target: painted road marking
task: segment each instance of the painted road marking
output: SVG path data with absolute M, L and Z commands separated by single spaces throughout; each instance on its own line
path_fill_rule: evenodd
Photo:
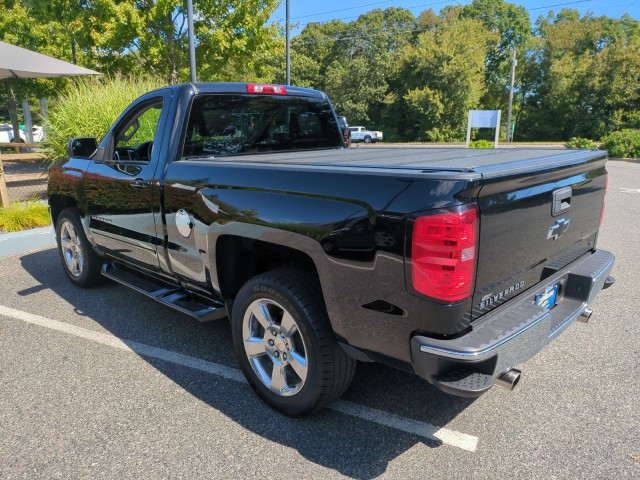
M 94 331 L 37 315 L 0 305 L 0 315 L 81 338 L 110 347 L 132 352 L 145 357 L 157 359 L 197 370 L 238 382 L 247 383 L 240 370 L 164 349 L 133 341 L 122 339 L 111 334 Z M 477 451 L 478 437 L 435 426 L 428 423 L 413 420 L 350 402 L 341 400 L 329 406 L 331 410 L 421 437 L 426 439 L 472 452 Z

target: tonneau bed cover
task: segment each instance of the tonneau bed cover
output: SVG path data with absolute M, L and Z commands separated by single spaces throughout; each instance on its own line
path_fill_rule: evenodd
M 366 148 L 335 149 L 238 155 L 208 158 L 217 162 L 231 162 L 259 164 L 305 165 L 347 167 L 381 168 L 469 172 L 482 173 L 488 176 L 498 175 L 507 171 L 511 173 L 520 169 L 527 170 L 533 166 L 538 168 L 560 164 L 564 165 L 588 161 L 607 156 L 605 151 L 527 148 L 481 149 L 414 147 L 364 147 Z

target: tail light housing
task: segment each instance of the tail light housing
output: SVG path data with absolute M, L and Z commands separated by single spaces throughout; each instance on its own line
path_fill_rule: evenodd
M 260 94 L 283 95 L 287 95 L 287 91 L 285 87 L 280 85 L 258 84 L 247 84 L 247 92 L 253 94 Z
M 414 222 L 411 245 L 411 275 L 414 289 L 421 294 L 446 302 L 454 302 L 462 300 L 472 295 L 475 281 L 479 217 L 477 205 L 467 205 L 448 210 L 439 210 L 431 214 L 416 217 Z
M 606 199 L 608 192 L 608 172 L 605 172 L 605 191 L 603 201 L 600 218 L 599 225 L 602 226 L 604 215 L 606 203 Z
M 343 136 L 345 145 L 347 145 L 348 146 L 350 142 L 351 132 L 349 128 L 347 127 L 345 127 L 342 131 Z

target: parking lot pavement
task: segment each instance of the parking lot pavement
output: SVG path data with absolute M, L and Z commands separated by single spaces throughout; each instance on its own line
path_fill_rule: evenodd
M 640 478 L 640 373 L 637 313 L 639 306 L 637 257 L 640 245 L 636 232 L 640 219 L 640 164 L 609 162 L 610 190 L 599 246 L 616 252 L 616 285 L 598 296 L 590 324 L 576 324 L 523 367 L 523 379 L 513 392 L 494 389 L 475 401 L 442 394 L 414 376 L 374 364 L 360 364 L 355 382 L 341 402 L 307 419 L 288 419 L 263 406 L 240 376 L 232 352 L 229 324 L 225 320 L 201 325 L 123 287 L 108 283 L 90 290 L 78 290 L 67 281 L 52 247 L 0 259 L 0 478 L 175 477 L 200 478 L 359 478 Z

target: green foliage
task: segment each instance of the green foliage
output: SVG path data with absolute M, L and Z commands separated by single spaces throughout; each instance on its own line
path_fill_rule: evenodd
M 47 226 L 51 222 L 47 205 L 37 200 L 25 202 L 14 202 L 6 207 L 0 207 L 0 231 L 8 232 L 12 232 Z
M 528 59 L 530 66 L 525 80 L 529 83 L 522 121 L 519 128 L 520 134 L 529 139 L 541 139 L 558 140 L 574 137 L 599 138 L 611 132 L 625 128 L 637 128 L 640 115 L 640 90 L 637 85 L 640 74 L 640 39 L 637 28 L 639 23 L 627 17 L 616 19 L 588 15 L 581 17 L 576 11 L 564 10 L 556 16 L 550 16 L 539 20 L 537 26 L 538 41 Z
M 612 133 L 603 138 L 601 146 L 602 149 L 606 149 L 611 157 L 624 158 L 640 158 L 640 130 L 634 129 L 624 129 L 624 130 Z
M 165 82 L 174 83 L 189 80 L 188 39 L 185 0 L 142 1 L 138 0 L 96 0 L 92 1 L 64 0 L 14 0 L 4 2 L 0 19 L 0 39 L 70 61 L 72 41 L 75 45 L 78 63 L 106 74 L 145 74 L 160 78 Z M 277 0 L 204 0 L 194 2 L 194 23 L 199 80 L 255 80 L 261 76 L 263 54 L 271 51 L 280 38 L 279 26 L 275 23 L 267 23 L 277 4 Z
M 576 137 L 572 137 L 564 146 L 568 149 L 584 149 L 593 150 L 597 148 L 596 143 L 589 139 L 585 138 Z
M 519 56 L 523 56 L 526 47 L 530 38 L 531 26 L 529 15 L 524 7 L 501 0 L 475 0 L 462 7 L 460 17 L 480 20 L 487 29 L 498 36 L 497 42 L 492 40 L 486 44 L 486 51 L 487 67 L 485 71 L 485 78 L 486 90 L 483 96 L 483 101 L 488 109 L 506 109 L 508 100 L 508 90 L 503 87 L 509 84 L 512 56 L 514 51 L 518 52 Z
M 469 148 L 484 149 L 489 149 L 494 148 L 494 143 L 487 140 L 478 140 L 470 142 L 469 147 Z
M 327 91 L 338 113 L 347 116 L 351 124 L 376 125 L 384 130 L 387 141 L 450 141 L 463 139 L 468 109 L 501 109 L 506 116 L 511 57 L 515 50 L 518 61 L 515 78 L 514 115 L 516 140 L 566 140 L 572 137 L 597 139 L 615 131 L 640 128 L 640 21 L 624 14 L 621 18 L 597 17 L 567 9 L 538 18 L 533 31 L 526 9 L 505 0 L 473 0 L 465 5 L 446 5 L 437 13 L 430 9 L 415 15 L 405 8 L 374 9 L 350 22 L 309 23 L 292 39 L 291 70 L 293 84 Z M 71 62 L 74 44 L 78 64 L 109 75 L 150 76 L 168 84 L 189 80 L 185 0 L 4 0 L 0 24 L 0 39 Z M 236 81 L 285 82 L 284 32 L 281 24 L 268 22 L 279 0 L 203 0 L 194 2 L 198 77 L 199 81 Z M 74 81 L 67 79 L 6 81 L 7 93 L 0 89 L 0 102 L 16 93 L 18 99 L 54 96 Z M 0 109 L 0 118 L 7 118 L 5 111 Z
M 162 86 L 160 82 L 152 79 L 126 78 L 108 78 L 103 80 L 87 79 L 80 81 L 74 86 L 69 88 L 50 106 L 48 120 L 45 127 L 47 134 L 47 144 L 52 149 L 54 158 L 64 157 L 67 142 L 73 137 L 94 137 L 100 140 L 106 133 L 117 118 L 131 102 L 143 94 Z M 149 122 L 141 124 L 141 130 L 152 128 L 153 115 L 150 110 Z M 154 137 L 152 132 L 149 137 Z
M 395 130 L 409 140 L 432 141 L 438 142 L 460 140 L 465 136 L 468 110 L 478 107 L 484 90 L 485 46 L 491 39 L 496 40 L 497 36 L 488 31 L 479 20 L 466 19 L 442 23 L 439 27 L 420 34 L 416 40 L 416 45 L 406 47 L 395 65 L 392 83 L 394 91 L 385 98 L 386 107 L 383 113 L 389 122 L 395 125 Z
M 339 114 L 347 116 L 351 124 L 382 124 L 384 120 L 381 114 L 382 103 L 389 89 L 389 71 L 402 50 L 413 41 L 416 19 L 410 11 L 402 8 L 391 7 L 384 10 L 376 9 L 360 16 L 357 20 L 347 23 L 337 20 L 322 24 L 310 23 L 292 41 L 292 82 L 326 91 Z M 296 59 L 303 62 L 304 68 L 296 67 Z

